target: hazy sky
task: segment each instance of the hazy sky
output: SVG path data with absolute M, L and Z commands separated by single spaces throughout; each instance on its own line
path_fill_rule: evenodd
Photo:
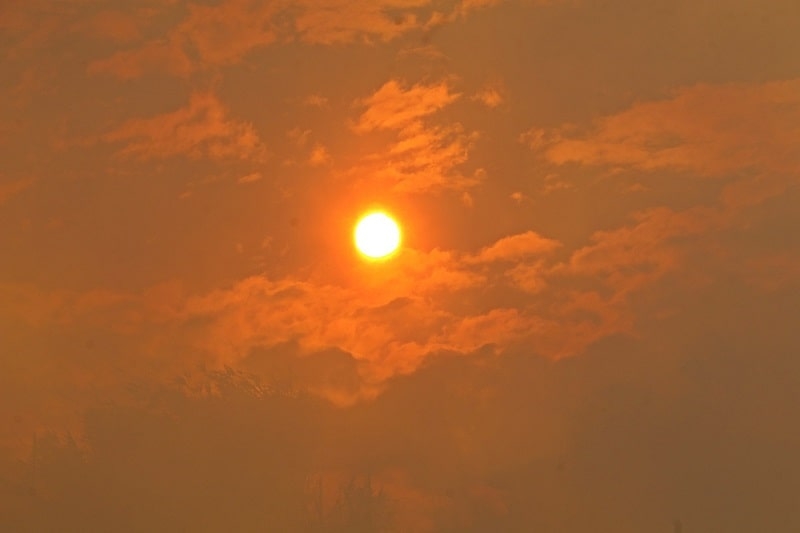
M 445 531 L 722 533 L 800 531 L 800 3 L 795 0 L 0 0 L 0 529 L 11 531 Z M 403 248 L 387 262 L 366 262 L 352 247 L 352 228 L 361 215 L 376 206 L 392 213 L 403 227 Z

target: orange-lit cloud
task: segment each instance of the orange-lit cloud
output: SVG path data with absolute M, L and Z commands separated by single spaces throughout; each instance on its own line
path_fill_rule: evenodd
M 332 45 L 358 42 L 389 41 L 411 31 L 422 27 L 425 16 L 419 9 L 431 7 L 429 0 L 382 0 L 374 2 L 350 2 L 342 0 L 257 1 L 253 0 L 226 0 L 215 5 L 189 4 L 186 16 L 163 37 L 147 40 L 138 46 L 119 51 L 112 56 L 98 59 L 90 64 L 89 72 L 105 72 L 124 79 L 139 77 L 148 69 L 162 70 L 175 75 L 186 75 L 190 72 L 209 66 L 218 66 L 239 63 L 249 53 L 277 42 L 299 41 L 312 44 Z M 141 22 L 131 18 L 131 14 L 105 12 L 97 15 L 97 24 L 104 22 L 103 31 L 114 25 L 120 26 L 121 32 L 119 40 L 127 42 L 139 35 L 138 30 Z M 150 12 L 144 11 L 139 15 L 142 19 L 150 17 Z M 468 11 L 454 7 L 459 13 Z M 197 54 L 199 61 L 191 59 Z
M 276 2 L 255 2 L 248 0 L 227 0 L 215 5 L 190 5 L 188 15 L 184 21 L 180 23 L 174 31 L 175 38 L 186 46 L 195 49 L 202 60 L 208 64 L 221 65 L 240 61 L 244 55 L 253 49 L 273 43 L 277 38 L 276 27 L 272 20 L 280 8 L 280 4 Z
M 392 79 L 360 103 L 367 108 L 353 125 L 356 131 L 364 134 L 377 130 L 388 129 L 397 131 L 397 139 L 387 152 L 370 156 L 356 172 L 369 175 L 375 180 L 398 192 L 415 193 L 433 190 L 464 190 L 476 185 L 481 179 L 483 171 L 479 170 L 472 175 L 465 175 L 457 168 L 467 161 L 469 152 L 478 137 L 477 132 L 466 132 L 461 124 L 431 125 L 427 119 L 459 98 L 461 94 L 452 92 L 445 82 L 428 85 L 419 84 L 409 87 Z
M 139 294 L 109 291 L 43 291 L 30 286 L 2 285 L 3 300 L 9 304 L 1 316 L 4 324 L 21 324 L 8 340 L 14 344 L 42 331 L 68 351 L 79 350 L 81 356 L 70 356 L 57 364 L 62 370 L 61 386 L 74 388 L 92 372 L 99 388 L 113 387 L 144 370 L 154 380 L 166 379 L 180 367 L 239 365 L 254 350 L 296 341 L 301 350 L 297 357 L 309 357 L 328 350 L 338 350 L 354 360 L 361 382 L 337 389 L 335 377 L 320 383 L 318 373 L 310 372 L 308 381 L 293 384 L 336 400 L 349 403 L 363 394 L 374 394 L 375 388 L 394 375 L 413 372 L 429 353 L 444 349 L 469 350 L 473 344 L 465 344 L 452 334 L 440 334 L 441 327 L 461 318 L 435 304 L 429 296 L 476 286 L 483 278 L 458 268 L 447 253 L 408 258 L 399 279 L 372 279 L 369 293 L 358 287 L 326 285 L 296 280 L 273 281 L 259 276 L 246 279 L 228 288 L 188 298 L 177 284 L 161 284 Z M 106 364 L 98 363 L 99 351 L 124 340 L 128 348 Z M 62 357 L 42 353 L 35 357 Z M 423 275 L 425 283 L 416 282 Z M 487 337 L 481 343 L 493 342 Z
M 362 105 L 367 108 L 361 115 L 355 125 L 356 130 L 360 132 L 367 132 L 379 129 L 402 129 L 417 124 L 419 120 L 437 111 L 458 99 L 461 94 L 451 92 L 450 88 L 445 82 L 429 85 L 418 84 L 407 88 L 404 84 L 396 80 L 389 80 L 372 95 L 362 100 Z
M 757 84 L 698 85 L 679 90 L 669 99 L 638 103 L 623 112 L 599 119 L 585 132 L 573 124 L 556 130 L 533 129 L 523 134 L 523 140 L 552 163 L 559 165 L 570 163 L 599 166 L 612 171 L 631 170 L 652 174 L 668 171 L 721 180 L 723 184 L 711 204 L 680 210 L 659 207 L 635 213 L 633 225 L 594 233 L 591 244 L 575 251 L 567 262 L 554 268 L 553 273 L 567 272 L 599 281 L 612 291 L 608 301 L 611 309 L 624 310 L 624 300 L 630 292 L 655 286 L 668 273 L 678 272 L 687 266 L 688 254 L 695 253 L 690 242 L 710 242 L 729 228 L 746 223 L 751 208 L 785 192 L 800 180 L 800 152 L 794 148 L 800 140 L 800 131 L 796 125 L 800 116 L 800 84 L 795 80 Z M 519 280 L 533 279 L 532 287 L 541 286 L 541 280 L 535 275 L 518 277 Z M 685 276 L 701 278 L 703 274 L 686 272 Z M 637 183 L 638 191 L 648 189 Z M 760 270 L 753 266 L 751 274 Z M 648 174 L 638 177 L 647 180 Z
M 93 61 L 88 67 L 90 73 L 108 73 L 123 79 L 137 78 L 148 70 L 160 70 L 175 75 L 184 76 L 205 66 L 225 65 L 238 62 L 253 49 L 271 44 L 277 39 L 277 27 L 272 21 L 282 7 L 278 2 L 255 2 L 247 0 L 227 0 L 215 5 L 203 5 L 189 4 L 186 16 L 166 34 L 154 39 L 149 39 L 135 47 L 120 51 L 111 56 Z M 194 59 L 196 53 L 199 61 Z
M 458 124 L 447 128 L 406 129 L 399 136 L 398 142 L 391 148 L 388 159 L 380 162 L 373 173 L 374 178 L 389 184 L 395 191 L 413 193 L 435 190 L 449 189 L 460 190 L 471 188 L 480 182 L 483 175 L 480 169 L 472 175 L 465 175 L 457 170 L 458 166 L 467 161 L 469 151 L 476 139 L 476 135 L 465 133 Z
M 14 196 L 29 188 L 34 184 L 35 180 L 31 178 L 25 178 L 8 182 L 7 180 L 0 181 L 0 206 L 10 199 Z M 0 175 L 0 179 L 2 179 L 2 175 Z
M 236 182 L 240 184 L 253 183 L 259 181 L 264 177 L 260 172 L 254 172 L 245 175 L 241 177 Z
M 330 154 L 325 146 L 317 142 L 313 147 L 309 156 L 309 163 L 313 166 L 318 166 L 323 165 L 329 162 L 331 158 Z
M 505 99 L 499 88 L 495 87 L 486 87 L 474 95 L 473 99 L 482 103 L 490 108 L 495 108 L 504 103 Z
M 259 160 L 264 158 L 266 153 L 265 148 L 252 124 L 227 118 L 227 109 L 213 94 L 196 92 L 192 95 L 187 107 L 150 118 L 129 120 L 105 135 L 104 139 L 111 143 L 124 143 L 119 155 L 137 157 L 143 159 L 153 159 L 180 156 L 195 158 Z
M 87 71 L 91 74 L 107 73 L 123 80 L 137 79 L 150 69 L 166 72 L 178 76 L 188 76 L 194 69 L 191 59 L 172 40 L 149 42 L 136 49 L 120 51 L 109 57 L 93 61 L 87 65 Z
M 108 40 L 119 43 L 127 43 L 136 41 L 142 38 L 143 27 L 148 21 L 146 17 L 152 13 L 146 10 L 142 13 L 127 13 L 123 11 L 115 10 L 104 10 L 94 15 L 87 23 L 86 30 L 99 38 Z
M 566 268 L 573 273 L 603 281 L 620 293 L 624 293 L 651 283 L 679 266 L 682 250 L 679 242 L 689 236 L 697 235 L 713 229 L 720 222 L 720 215 L 712 210 L 699 208 L 677 213 L 663 207 L 635 214 L 634 224 L 609 231 L 599 231 L 593 235 L 591 244 L 572 253 Z
M 436 251 L 426 255 L 410 252 L 410 256 L 398 258 L 398 268 L 391 277 L 364 279 L 365 286 L 336 286 L 297 281 L 272 281 L 259 277 L 250 278 L 232 287 L 190 300 L 186 304 L 186 319 L 188 324 L 201 318 L 209 327 L 199 334 L 197 347 L 228 365 L 242 359 L 256 346 L 271 346 L 295 340 L 306 354 L 335 348 L 351 355 L 360 363 L 361 373 L 367 385 L 377 385 L 395 374 L 412 372 L 429 353 L 446 349 L 469 351 L 473 344 L 462 345 L 450 334 L 438 333 L 446 324 L 460 321 L 461 317 L 433 302 L 433 295 L 466 290 L 479 285 L 484 277 L 459 265 L 452 254 Z M 482 343 L 491 342 L 487 336 Z
M 354 284 L 333 284 L 295 279 L 274 280 L 256 275 L 219 290 L 188 297 L 174 284 L 157 286 L 141 294 L 108 291 L 74 292 L 45 292 L 23 287 L 5 286 L 6 301 L 15 301 L 10 320 L 21 321 L 29 328 L 54 331 L 57 338 L 73 332 L 93 332 L 94 337 L 123 336 L 133 352 L 103 371 L 107 387 L 123 378 L 129 366 L 140 365 L 133 353 L 146 358 L 148 371 L 154 379 L 166 379 L 175 368 L 194 365 L 217 367 L 240 365 L 256 350 L 294 343 L 299 351 L 291 357 L 322 357 L 314 354 L 339 353 L 350 359 L 358 383 L 340 382 L 334 377 L 303 370 L 294 386 L 320 394 L 339 403 L 350 403 L 360 398 L 374 396 L 393 377 L 414 372 L 431 356 L 444 353 L 467 354 L 488 346 L 496 350 L 522 342 L 542 354 L 555 357 L 574 354 L 596 339 L 620 330 L 619 311 L 608 305 L 592 304 L 592 316 L 605 316 L 601 322 L 575 311 L 574 296 L 550 287 L 543 281 L 549 274 L 541 259 L 559 247 L 557 243 L 529 232 L 498 241 L 472 256 L 437 250 L 425 254 L 408 249 L 396 259 L 396 269 L 368 274 Z M 563 302 L 552 309 L 534 306 L 487 307 L 475 295 L 492 287 L 483 266 L 514 259 L 529 262 L 509 267 L 505 275 L 511 285 L 529 293 L 550 290 L 549 299 Z M 65 385 L 85 374 L 84 359 L 78 358 L 69 363 L 70 377 Z M 453 306 L 449 303 L 452 298 L 473 303 Z M 581 267 L 587 260 L 576 259 Z
M 328 98 L 318 94 L 313 94 L 306 97 L 303 101 L 303 103 L 308 106 L 319 108 L 323 108 L 327 106 L 329 102 Z
M 681 89 L 668 99 L 638 103 L 623 112 L 599 119 L 586 133 L 567 127 L 557 131 L 531 130 L 525 137 L 533 149 L 541 150 L 547 159 L 555 164 L 574 163 L 646 170 L 669 169 L 682 170 L 709 177 L 718 177 L 747 170 L 797 173 L 800 168 L 800 153 L 796 149 L 800 134 L 797 125 L 800 120 L 800 80 L 790 80 L 756 84 L 698 85 Z
M 545 238 L 532 231 L 529 231 L 524 233 L 502 238 L 492 245 L 481 250 L 476 259 L 483 262 L 502 261 L 516 261 L 525 259 L 531 256 L 546 254 L 553 251 L 560 246 L 559 242 Z
M 299 12 L 294 23 L 299 39 L 314 44 L 333 44 L 348 43 L 360 40 L 369 41 L 374 39 L 387 41 L 420 26 L 416 15 L 412 10 L 429 5 L 429 0 L 380 0 L 373 2 L 350 2 L 346 0 L 335 0 L 313 1 L 307 0 L 299 3 Z
M 24 57 L 43 46 L 56 36 L 65 33 L 70 20 L 75 18 L 80 12 L 80 4 L 73 2 L 64 2 L 60 10 L 48 2 L 31 2 L 11 1 L 0 4 L 0 30 L 12 38 L 13 45 L 3 49 L 3 55 L 6 59 L 15 60 Z

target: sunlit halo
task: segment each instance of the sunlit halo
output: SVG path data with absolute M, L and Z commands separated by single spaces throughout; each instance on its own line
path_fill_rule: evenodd
M 397 223 L 388 215 L 382 212 L 373 212 L 360 219 L 355 228 L 354 235 L 355 247 L 365 256 L 372 259 L 378 259 L 388 257 L 398 249 L 401 241 L 401 232 Z

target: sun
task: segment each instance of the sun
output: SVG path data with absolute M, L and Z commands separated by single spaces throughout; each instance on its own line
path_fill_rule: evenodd
M 402 239 L 400 228 L 393 218 L 384 212 L 377 211 L 364 215 L 356 225 L 354 232 L 354 243 L 359 252 L 370 259 L 380 259 L 387 258 L 397 251 Z

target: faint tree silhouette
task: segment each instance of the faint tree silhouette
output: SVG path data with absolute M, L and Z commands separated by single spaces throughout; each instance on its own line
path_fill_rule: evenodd
M 371 476 L 367 475 L 363 481 L 359 482 L 357 478 L 353 477 L 339 489 L 339 494 L 335 503 L 331 509 L 326 511 L 323 500 L 323 490 L 321 478 L 311 485 L 309 492 L 309 525 L 308 530 L 313 533 L 387 533 L 394 530 L 392 522 L 389 501 L 382 489 L 375 489 L 372 484 Z
M 101 531 L 132 532 L 155 531 L 253 531 L 302 531 L 304 523 L 305 481 L 310 473 L 310 460 L 321 420 L 329 407 L 320 401 L 303 394 L 279 393 L 261 386 L 254 378 L 227 368 L 190 383 L 177 383 L 173 386 L 144 386 L 131 389 L 135 393 L 133 400 L 101 406 L 87 412 L 83 447 L 70 437 L 39 433 L 29 458 L 16 468 L 4 467 L 0 477 L 0 531 L 54 531 L 65 532 Z

